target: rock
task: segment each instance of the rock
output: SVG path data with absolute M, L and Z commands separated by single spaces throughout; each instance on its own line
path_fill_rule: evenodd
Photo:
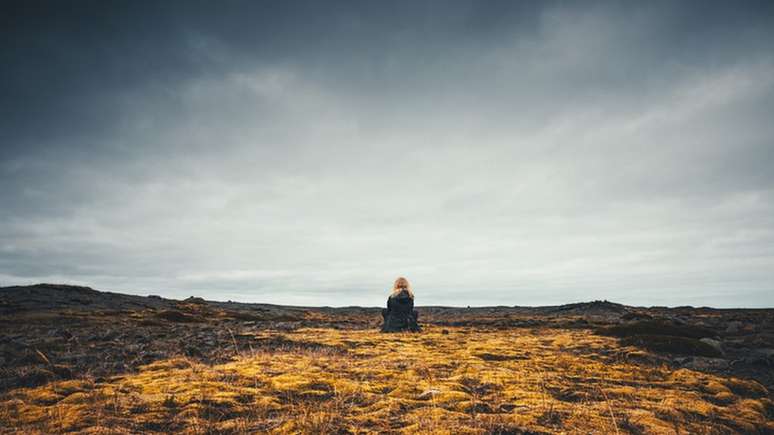
M 74 376 L 71 367 L 64 365 L 59 364 L 55 364 L 50 366 L 51 371 L 61 378 L 66 379 L 70 379 Z
M 688 325 L 689 323 L 688 319 L 682 316 L 670 316 L 669 318 L 674 324 L 679 325 Z
M 179 311 L 173 310 L 164 310 L 156 314 L 156 317 L 172 322 L 184 323 L 193 322 L 202 322 L 205 320 L 199 317 L 187 314 Z
M 723 348 L 722 343 L 718 340 L 717 340 L 710 338 L 704 337 L 706 338 L 702 338 L 698 341 L 700 341 L 710 346 L 711 346 L 718 351 L 721 355 L 725 355 L 725 352 Z
M 640 335 L 636 334 L 621 338 L 619 343 L 626 346 L 634 346 L 646 349 L 655 352 L 692 356 L 717 357 L 723 356 L 720 352 L 713 347 L 699 340 L 694 338 L 664 335 Z
M 732 322 L 728 322 L 725 332 L 729 334 L 734 334 L 738 333 L 742 325 L 742 322 L 738 321 L 730 321 Z
M 45 384 L 54 379 L 57 376 L 49 370 L 38 367 L 31 367 L 22 374 L 14 379 L 12 386 L 31 388 Z
M 762 348 L 760 349 L 756 349 L 752 351 L 750 356 L 745 359 L 746 362 L 752 364 L 766 366 L 774 366 L 774 349 L 766 348 Z
M 637 335 L 669 336 L 698 339 L 704 337 L 710 337 L 715 335 L 715 331 L 710 329 L 696 326 L 682 324 L 661 319 L 656 319 L 652 320 L 639 321 L 600 328 L 596 332 L 600 334 L 624 338 Z
M 688 363 L 693 358 L 687 357 L 677 357 L 673 359 L 674 362 L 680 365 L 684 365 Z
M 763 356 L 767 358 L 774 358 L 774 349 L 768 348 L 762 348 L 760 349 L 755 349 L 753 352 L 756 354 Z
M 641 363 L 647 364 L 654 365 L 659 362 L 659 358 L 652 354 L 647 352 L 641 351 L 633 351 L 625 353 L 623 356 L 626 360 L 630 362 Z
M 720 358 L 700 357 L 693 357 L 689 362 L 685 364 L 685 367 L 696 370 L 721 370 L 729 368 L 729 361 L 725 359 Z
M 112 331 L 108 331 L 101 335 L 99 339 L 106 341 L 110 341 L 114 340 L 119 337 L 120 334 L 117 331 L 113 330 Z
M 187 345 L 189 346 L 186 346 L 184 352 L 187 356 L 196 357 L 202 357 L 204 356 L 202 352 L 196 347 L 191 345 Z
M 648 320 L 652 320 L 653 318 L 652 316 L 646 313 L 638 312 L 634 311 L 630 311 L 623 314 L 620 318 L 620 320 L 625 321 L 635 321 Z

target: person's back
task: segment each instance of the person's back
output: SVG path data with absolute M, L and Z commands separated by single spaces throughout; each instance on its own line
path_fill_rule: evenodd
M 417 322 L 418 314 L 414 309 L 414 296 L 409 284 L 405 278 L 401 277 L 396 280 L 391 294 L 387 302 L 387 308 L 382 310 L 384 321 L 381 332 L 419 331 L 420 328 Z

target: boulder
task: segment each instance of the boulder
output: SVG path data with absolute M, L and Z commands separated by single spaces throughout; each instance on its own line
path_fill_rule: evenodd
M 725 352 L 722 345 L 721 341 L 706 337 L 705 338 L 701 338 L 700 341 L 716 349 L 721 355 L 725 355 Z

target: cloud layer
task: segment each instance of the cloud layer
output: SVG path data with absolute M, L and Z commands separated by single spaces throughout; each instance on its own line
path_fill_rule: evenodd
M 632 304 L 659 305 L 774 306 L 774 108 L 774 14 L 767 2 L 626 4 L 601 2 L 583 4 L 507 2 L 305 3 L 201 2 L 59 4 L 23 2 L 3 14 L 0 65 L 0 285 L 46 281 L 81 283 L 115 291 L 314 305 L 381 305 L 393 278 L 404 274 L 415 284 L 419 304 L 469 305 L 558 303 L 605 298 Z

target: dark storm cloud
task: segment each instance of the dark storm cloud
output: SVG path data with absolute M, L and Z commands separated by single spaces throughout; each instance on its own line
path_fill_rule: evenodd
M 768 118 L 774 107 L 774 9 L 769 2 L 591 2 L 582 4 L 557 2 L 5 2 L 0 20 L 0 282 L 52 280 L 85 283 L 115 289 L 183 295 L 196 291 L 210 297 L 329 304 L 328 294 L 340 303 L 380 303 L 384 286 L 399 273 L 415 278 L 427 303 L 543 303 L 603 297 L 633 303 L 669 303 L 770 305 L 774 265 L 774 128 Z

